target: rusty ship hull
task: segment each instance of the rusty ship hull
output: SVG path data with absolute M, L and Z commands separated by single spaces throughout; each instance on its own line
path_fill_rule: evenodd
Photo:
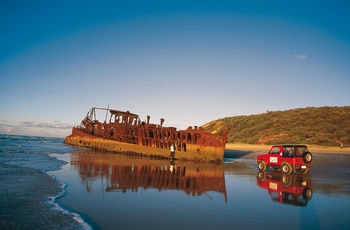
M 147 116 L 147 121 L 142 122 L 137 114 L 115 110 L 102 108 L 92 108 L 88 113 L 79 126 L 72 128 L 72 134 L 66 137 L 64 142 L 71 145 L 89 148 L 102 151 L 110 151 L 162 158 L 170 158 L 170 147 L 175 145 L 175 159 L 182 160 L 199 161 L 221 163 L 223 159 L 227 136 L 228 129 L 219 134 L 212 134 L 207 132 L 201 127 L 190 127 L 185 130 L 178 130 L 173 127 L 163 127 L 164 119 L 160 119 L 160 124 L 150 124 L 150 116 Z M 96 119 L 96 110 L 102 110 L 106 112 L 106 118 L 104 122 L 101 122 Z M 109 122 L 106 120 L 109 112 Z

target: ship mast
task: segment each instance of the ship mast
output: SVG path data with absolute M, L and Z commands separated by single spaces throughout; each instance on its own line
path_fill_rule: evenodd
M 104 123 L 106 123 L 108 113 L 109 109 L 109 107 L 110 103 L 108 103 L 108 104 L 105 117 Z

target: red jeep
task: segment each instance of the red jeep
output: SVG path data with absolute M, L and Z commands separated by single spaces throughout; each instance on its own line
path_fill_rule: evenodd
M 297 206 L 306 206 L 308 202 L 311 198 L 313 193 L 309 177 L 308 176 L 299 174 L 287 175 L 277 171 L 271 171 L 265 172 L 259 171 L 257 177 L 257 185 L 263 189 L 267 190 L 272 200 L 275 201 L 286 204 L 289 204 Z
M 312 160 L 313 158 L 306 145 L 273 145 L 268 154 L 263 154 L 259 155 L 256 159 L 257 164 L 260 171 L 265 171 L 267 166 L 277 169 L 281 169 L 282 173 L 289 174 L 293 172 L 308 173 L 312 164 Z

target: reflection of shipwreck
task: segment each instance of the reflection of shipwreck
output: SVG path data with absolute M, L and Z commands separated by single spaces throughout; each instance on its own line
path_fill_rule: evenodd
M 265 172 L 259 171 L 257 178 L 257 182 L 258 186 L 262 188 L 267 190 L 272 200 L 282 203 L 287 204 L 298 206 L 306 206 L 308 202 L 311 198 L 313 194 L 309 178 L 305 175 L 295 174 L 291 175 L 283 174 L 278 171 L 269 171 Z
M 82 181 L 85 185 L 87 191 L 91 191 L 94 181 L 99 177 L 103 182 L 103 187 L 103 192 L 116 191 L 128 192 L 126 191 L 136 192 L 140 189 L 146 190 L 148 188 L 158 189 L 158 191 L 167 190 L 183 190 L 187 195 L 199 196 L 211 191 L 220 193 L 224 195 L 225 203 L 227 199 L 223 165 L 213 164 L 197 164 L 189 162 L 183 162 L 179 161 L 175 163 L 164 160 L 158 160 L 154 159 L 128 156 L 120 154 L 99 153 L 89 152 L 78 152 L 71 154 L 71 165 L 76 168 Z
M 190 127 L 185 130 L 177 130 L 173 127 L 163 127 L 164 119 L 160 119 L 160 124 L 150 124 L 150 116 L 147 116 L 147 121 L 141 121 L 138 115 L 129 112 L 100 108 L 92 108 L 79 126 L 72 129 L 72 134 L 66 137 L 65 143 L 80 146 L 101 150 L 133 153 L 164 158 L 169 158 L 170 146 L 175 145 L 176 150 L 175 159 L 202 161 L 221 162 L 223 159 L 227 136 L 227 129 L 220 134 L 212 134 L 207 132 L 201 127 Z M 106 111 L 105 121 L 101 122 L 96 119 L 96 111 Z M 108 113 L 110 122 L 106 122 Z

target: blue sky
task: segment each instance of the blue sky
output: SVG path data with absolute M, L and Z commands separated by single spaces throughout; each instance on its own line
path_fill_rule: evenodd
M 91 107 L 109 107 L 120 110 L 128 110 L 139 115 L 143 121 L 150 114 L 152 123 L 158 123 L 160 118 L 165 118 L 164 126 L 173 126 L 184 129 L 191 125 L 201 125 L 219 118 L 263 113 L 267 111 L 286 110 L 295 108 L 350 105 L 350 26 L 349 1 L 276 1 L 180 1 L 101 1 L 26 1 L 2 0 L 0 4 L 0 133 L 63 137 L 69 134 L 73 125 L 78 125 Z

